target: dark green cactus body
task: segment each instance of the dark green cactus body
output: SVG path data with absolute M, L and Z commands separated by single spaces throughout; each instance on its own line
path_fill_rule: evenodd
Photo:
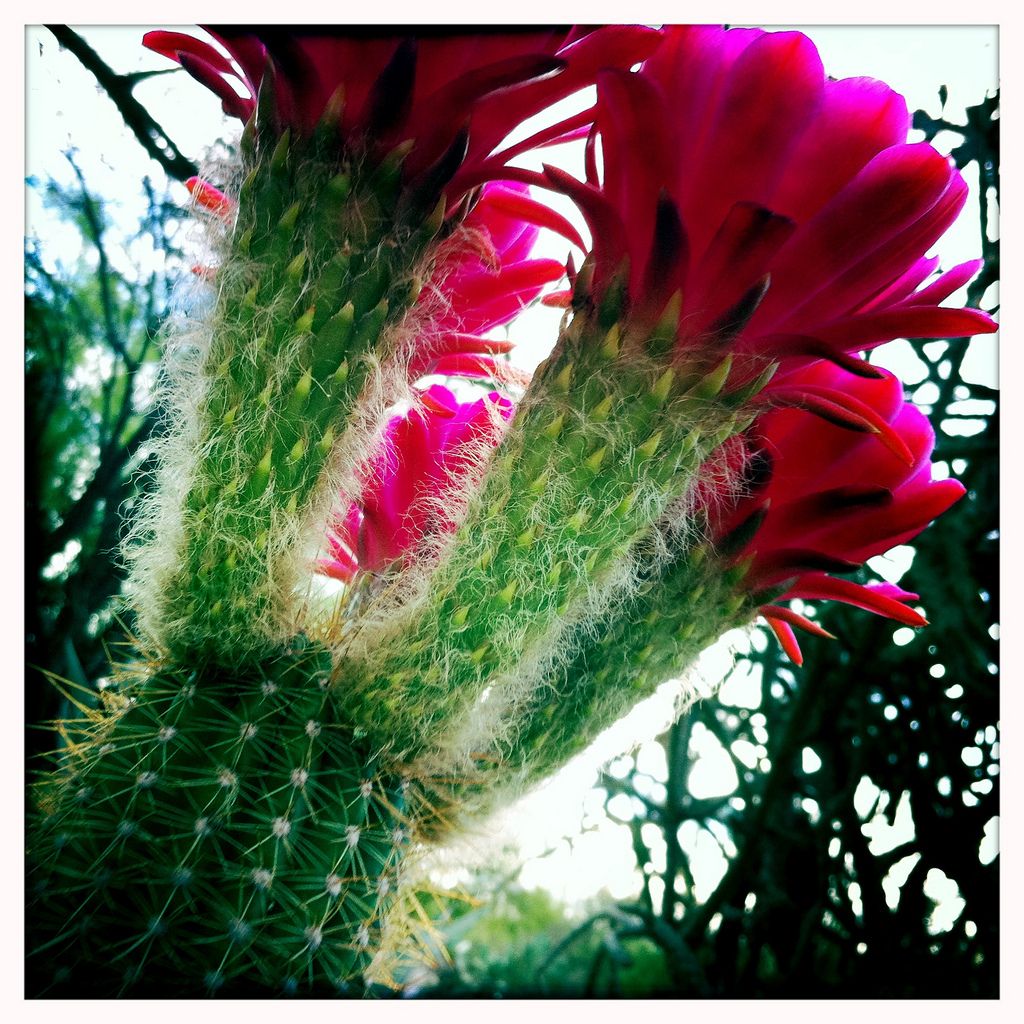
M 301 553 L 310 517 L 323 512 L 325 471 L 338 452 L 355 404 L 379 362 L 390 354 L 381 337 L 402 318 L 418 294 L 415 273 L 441 223 L 437 214 L 410 224 L 397 210 L 403 147 L 374 167 L 357 152 L 346 151 L 328 131 L 294 141 L 286 130 L 282 136 L 249 137 L 234 227 L 218 276 L 217 308 L 201 375 L 205 392 L 182 517 L 184 540 L 177 567 L 160 596 L 162 622 L 154 631 L 174 652 L 232 663 L 244 652 L 262 653 L 295 631 L 282 610 L 300 580 Z
M 297 648 L 239 676 L 211 669 L 199 673 L 165 669 L 124 688 L 63 752 L 61 770 L 43 784 L 38 798 L 43 816 L 33 831 L 29 854 L 29 971 L 34 994 L 184 994 L 339 991 L 362 976 L 380 943 L 382 922 L 397 888 L 397 872 L 410 833 L 401 809 L 405 784 L 382 769 L 348 730 L 337 727 L 328 689 L 329 658 L 313 647 Z
M 402 632 L 384 641 L 367 668 L 354 667 L 346 708 L 359 723 L 380 722 L 379 741 L 389 738 L 397 751 L 417 755 L 445 728 L 466 721 L 486 692 L 559 649 L 571 617 L 592 614 L 615 590 L 618 574 L 629 573 L 628 553 L 673 501 L 688 490 L 702 461 L 727 437 L 743 429 L 750 417 L 736 396 L 723 395 L 730 363 L 688 365 L 652 356 L 646 345 L 625 343 L 617 323 L 604 330 L 596 317 L 576 317 L 552 357 L 535 378 L 444 561 L 434 575 L 425 601 L 415 603 L 413 621 L 398 619 Z

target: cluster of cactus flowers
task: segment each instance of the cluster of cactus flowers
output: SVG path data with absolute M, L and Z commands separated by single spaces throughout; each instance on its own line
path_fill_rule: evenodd
M 913 537 L 963 493 L 957 481 L 932 479 L 930 425 L 864 351 L 894 338 L 962 336 L 994 329 L 984 313 L 939 306 L 978 269 L 972 262 L 938 275 L 927 251 L 955 219 L 967 192 L 959 173 L 929 145 L 909 145 L 905 103 L 878 81 L 827 81 L 811 42 L 799 34 L 710 28 L 606 29 L 411 36 L 216 30 L 221 49 L 181 33 L 153 32 L 145 40 L 215 92 L 244 125 L 233 177 L 191 186 L 218 246 L 213 314 L 170 340 L 166 363 L 173 413 L 154 494 L 128 542 L 139 650 L 121 666 L 100 710 L 62 724 L 59 764 L 38 783 L 30 845 L 30 977 L 36 994 L 321 994 L 392 981 L 420 927 L 407 878 L 418 853 L 547 776 L 726 631 L 764 617 L 792 659 L 801 660 L 794 628 L 824 632 L 789 601 L 842 600 L 915 627 L 925 624 L 912 593 L 842 578 L 873 556 Z M 569 287 L 544 299 L 567 310 L 549 359 L 526 381 L 502 357 L 509 343 L 489 336 L 566 273 Z M 512 163 L 524 151 L 574 139 L 586 145 L 585 181 L 552 167 L 530 172 Z M 520 122 L 586 86 L 597 86 L 594 105 L 513 145 L 502 142 Z M 589 224 L 593 246 L 542 201 L 546 191 L 572 197 Z M 565 264 L 530 256 L 541 228 L 583 251 Z M 426 376 L 461 377 L 463 400 Z

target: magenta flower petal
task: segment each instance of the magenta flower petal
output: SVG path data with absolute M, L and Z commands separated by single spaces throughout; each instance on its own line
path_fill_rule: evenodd
M 820 574 L 805 577 L 786 596 L 798 597 L 808 600 L 832 600 L 852 605 L 912 627 L 922 627 L 928 624 L 922 616 L 899 600 L 888 595 L 883 590 Z
M 794 631 L 791 625 L 780 617 L 762 612 L 768 624 L 777 638 L 780 645 L 791 661 L 799 667 L 803 664 L 803 655 Z
M 759 416 L 747 434 L 733 439 L 715 455 L 729 479 L 743 473 L 749 481 L 746 495 L 729 500 L 711 490 L 700 493 L 698 500 L 707 507 L 710 535 L 732 561 L 745 567 L 741 586 L 754 594 L 785 586 L 776 602 L 792 599 L 842 601 L 913 626 L 925 624 L 920 615 L 905 605 L 917 597 L 891 585 L 865 586 L 831 575 L 859 568 L 866 560 L 912 539 L 965 494 L 957 479 L 934 480 L 931 458 L 936 436 L 925 414 L 904 400 L 901 382 L 887 371 L 875 378 L 853 373 L 821 360 L 785 373 L 774 395 L 832 396 L 836 404 L 870 419 L 878 433 L 858 433 L 847 424 L 811 419 L 810 412 L 822 413 L 812 402 L 806 409 L 774 409 Z M 791 610 L 781 614 L 777 603 L 760 609 L 789 653 L 796 641 L 790 627 L 802 627 Z
M 911 265 L 904 273 L 882 288 L 857 308 L 857 312 L 865 312 L 875 309 L 884 308 L 897 303 L 912 294 L 918 286 L 930 276 L 939 265 L 939 257 L 922 257 Z
M 357 502 L 351 504 L 341 522 L 335 522 L 327 541 L 334 559 L 319 561 L 318 570 L 343 579 L 357 571 L 381 571 L 413 551 L 425 538 L 455 529 L 447 497 L 477 470 L 482 454 L 499 442 L 502 421 L 512 417 L 512 403 L 495 393 L 472 403 L 460 403 L 448 389 L 436 384 L 423 393 L 422 405 L 392 420 L 387 429 L 383 448 L 370 466 L 364 468 L 362 490 Z M 352 553 L 347 560 L 337 554 L 339 550 Z
M 693 177 L 682 205 L 695 254 L 702 252 L 737 199 L 766 206 L 784 173 L 790 154 L 818 109 L 824 84 L 822 64 L 811 41 L 800 33 L 765 33 L 751 43 L 732 65 L 725 88 L 709 126 L 699 161 L 686 172 Z
M 785 171 L 768 203 L 779 212 L 803 222 L 846 186 L 876 154 L 906 141 L 911 124 L 905 100 L 883 83 L 869 78 L 853 78 L 826 84 L 813 120 L 806 127 L 790 156 Z
M 588 140 L 585 182 L 548 167 L 546 184 L 577 202 L 593 234 L 591 296 L 596 303 L 627 266 L 630 271 L 624 318 L 641 332 L 654 329 L 672 286 L 683 293 L 677 347 L 681 357 L 714 357 L 705 350 L 713 336 L 732 346 L 735 381 L 752 380 L 767 359 L 782 360 L 785 371 L 821 356 L 850 367 L 850 354 L 893 338 L 979 333 L 996 329 L 985 313 L 951 315 L 935 309 L 970 276 L 969 264 L 920 289 L 936 265 L 925 253 L 956 219 L 967 187 L 953 166 L 929 144 L 905 142 L 910 125 L 905 101 L 885 85 L 865 78 L 827 81 L 812 43 L 800 33 L 671 26 L 663 30 L 664 43 L 635 74 L 609 70 L 599 77 L 595 128 L 602 141 L 604 176 L 598 174 L 594 136 Z
M 837 293 L 836 285 L 845 274 L 861 265 L 867 256 L 875 256 L 884 245 L 933 209 L 948 186 L 952 170 L 947 160 L 924 143 L 891 148 L 875 157 L 846 188 L 797 231 L 773 265 L 773 286 L 751 324 L 751 330 L 764 329 L 801 331 L 803 323 L 813 318 L 817 310 L 811 303 L 817 298 L 817 309 L 824 307 L 842 313 L 852 305 L 853 299 Z M 854 287 L 847 282 L 844 292 Z
M 180 60 L 181 54 L 188 54 L 202 60 L 220 73 L 238 78 L 237 72 L 227 59 L 211 45 L 186 34 L 172 31 L 156 30 L 144 34 L 143 44 L 155 52 L 176 61 Z
M 913 299 L 914 306 L 924 306 L 943 301 L 956 291 L 970 282 L 982 267 L 984 261 L 979 259 L 964 262 L 943 274 L 934 282 L 914 294 Z
M 272 73 L 280 128 L 289 127 L 300 135 L 310 135 L 334 97 L 344 95 L 338 144 L 368 150 L 378 159 L 407 139 L 415 143 L 402 168 L 407 182 L 421 177 L 448 154 L 462 133 L 465 144 L 438 187 L 446 189 L 451 209 L 470 186 L 499 175 L 507 159 L 493 156 L 509 132 L 556 101 L 593 83 L 603 67 L 629 67 L 650 55 L 662 39 L 658 31 L 638 27 L 614 26 L 568 33 L 558 29 L 465 30 L 424 28 L 405 34 L 374 28 L 292 30 L 273 26 L 214 26 L 208 30 L 228 51 L 239 71 L 210 45 L 175 32 L 148 32 L 144 44 L 179 63 L 220 98 L 226 112 L 246 121 L 251 115 L 265 74 Z M 485 178 L 473 178 L 485 163 L 488 168 Z
M 815 335 L 821 341 L 845 349 L 868 349 L 895 338 L 940 338 L 963 337 L 988 332 L 991 322 L 987 314 L 975 309 L 953 309 L 936 306 L 916 304 L 878 313 L 851 316 L 836 323 L 816 328 Z
M 487 183 L 463 224 L 465 231 L 453 235 L 438 246 L 429 283 L 422 291 L 418 302 L 419 332 L 408 375 L 412 381 L 432 372 L 463 376 L 491 376 L 496 368 L 489 357 L 509 349 L 508 344 L 481 337 L 487 332 L 510 321 L 524 308 L 537 299 L 546 285 L 565 276 L 565 266 L 557 261 L 529 258 L 540 232 L 538 225 L 521 220 L 508 207 L 530 213 L 534 207 L 527 188 L 514 182 Z

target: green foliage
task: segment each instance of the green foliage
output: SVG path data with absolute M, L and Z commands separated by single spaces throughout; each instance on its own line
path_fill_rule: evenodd
M 37 239 L 30 239 L 26 253 L 26 563 L 28 664 L 27 702 L 30 724 L 58 714 L 58 697 L 37 669 L 83 684 L 103 674 L 106 658 L 102 644 L 108 636 L 122 573 L 111 553 L 117 546 L 122 514 L 146 484 L 140 473 L 148 463 L 148 442 L 159 415 L 150 398 L 157 357 L 155 338 L 166 312 L 170 286 L 162 268 L 141 276 L 132 272 L 128 250 L 151 239 L 166 253 L 165 266 L 175 267 L 174 224 L 170 203 L 147 182 L 148 212 L 136 235 L 124 238 L 108 217 L 104 202 L 91 194 L 73 156 L 68 156 L 75 173 L 75 185 L 29 183 L 42 191 L 48 209 L 81 231 L 81 246 L 73 265 L 54 264 Z M 32 751 L 48 743 L 41 735 L 31 734 L 28 745 Z
M 453 959 L 449 968 L 439 972 L 436 984 L 422 993 L 430 998 L 453 998 L 477 995 L 506 998 L 610 997 L 639 997 L 666 987 L 665 963 L 656 946 L 643 936 L 621 935 L 613 926 L 619 915 L 607 898 L 596 901 L 592 916 L 583 921 L 567 915 L 565 908 L 542 890 L 527 890 L 505 884 L 494 888 L 486 879 L 477 892 L 484 904 L 444 925 L 442 933 Z

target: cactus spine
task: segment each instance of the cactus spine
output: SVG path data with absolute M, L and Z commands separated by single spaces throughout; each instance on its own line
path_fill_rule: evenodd
M 171 435 L 186 461 L 172 468 L 186 486 L 159 492 L 177 532 L 144 545 L 135 575 L 142 628 L 162 653 L 129 669 L 103 710 L 70 727 L 58 771 L 39 787 L 42 818 L 32 838 L 33 984 L 42 992 L 159 993 L 323 991 L 386 972 L 389 918 L 408 844 L 445 831 L 480 780 L 471 754 L 496 748 L 519 779 L 535 780 L 655 679 L 649 647 L 673 633 L 662 672 L 745 611 L 707 616 L 694 635 L 655 619 L 637 595 L 639 549 L 691 488 L 706 457 L 752 417 L 747 403 L 771 374 L 735 385 L 726 334 L 683 355 L 676 352 L 678 301 L 652 326 L 633 323 L 620 288 L 595 301 L 580 271 L 575 311 L 479 483 L 471 484 L 466 517 L 448 545 L 401 574 L 370 586 L 339 633 L 306 640 L 295 594 L 309 556 L 305 535 L 322 525 L 339 477 L 365 455 L 366 419 L 384 411 L 379 366 L 408 356 L 400 335 L 444 207 L 400 189 L 405 145 L 376 163 L 329 140 L 333 111 L 309 140 L 275 132 L 268 88 L 243 138 L 243 177 L 226 256 L 218 271 L 219 291 L 192 434 Z M 597 647 L 629 669 L 614 681 L 594 664 Z M 656 560 L 676 594 L 695 586 L 683 564 L 677 579 Z M 414 599 L 389 606 L 391 581 Z M 606 614 L 603 643 L 588 621 Z M 521 735 L 508 759 L 507 736 Z

